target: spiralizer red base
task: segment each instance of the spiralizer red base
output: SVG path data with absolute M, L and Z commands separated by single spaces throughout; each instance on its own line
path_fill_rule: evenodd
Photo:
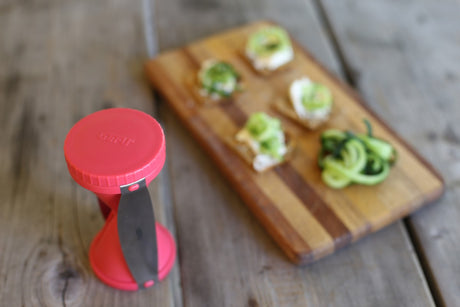
M 96 236 L 91 244 L 89 255 L 91 266 L 97 277 L 110 286 L 121 290 L 134 291 L 138 290 L 138 286 L 131 274 L 125 261 L 123 255 L 118 237 L 116 215 L 112 214 L 108 218 L 105 226 Z M 157 222 L 156 227 L 158 250 L 158 279 L 161 280 L 165 278 L 170 271 L 174 263 L 176 252 L 176 248 L 173 238 L 167 229 Z M 147 288 L 153 286 L 153 280 L 145 283 L 143 287 Z

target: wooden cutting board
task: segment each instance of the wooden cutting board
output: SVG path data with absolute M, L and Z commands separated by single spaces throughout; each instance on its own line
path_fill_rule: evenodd
M 147 63 L 147 73 L 155 88 L 162 94 L 185 125 L 228 179 L 247 205 L 291 260 L 299 265 L 312 262 L 370 233 L 374 232 L 441 196 L 444 189 L 443 180 L 428 163 L 424 160 L 370 110 L 353 91 L 333 76 L 294 40 L 295 59 L 282 69 L 268 75 L 256 72 L 244 56 L 245 43 L 249 35 L 259 28 L 273 23 L 261 21 L 228 31 L 194 43 L 179 49 L 165 52 Z M 355 185 L 339 190 L 330 189 L 322 182 L 320 170 L 317 165 L 317 155 L 320 148 L 319 135 L 325 129 L 334 128 L 365 132 L 364 117 L 373 124 L 374 135 L 392 143 L 398 152 L 398 159 L 389 176 L 383 183 L 372 187 Z M 264 111 L 281 119 L 283 127 L 295 134 L 296 144 L 294 154 L 289 162 L 263 173 L 256 173 L 249 164 L 240 157 L 228 143 L 244 124 L 249 115 L 257 111 Z M 334 109 L 328 123 L 314 131 L 304 128 L 278 113 L 274 105 L 288 101 L 288 88 L 292 80 L 305 76 L 330 88 L 334 97 Z M 203 61 L 214 58 L 230 62 L 242 76 L 243 90 L 232 98 L 218 104 L 207 104 L 197 92 L 196 75 Z

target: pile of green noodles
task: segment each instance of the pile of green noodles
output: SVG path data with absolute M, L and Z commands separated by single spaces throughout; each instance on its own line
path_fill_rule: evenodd
M 353 183 L 368 185 L 374 185 L 379 183 L 386 179 L 389 173 L 390 167 L 396 160 L 396 151 L 392 145 L 387 142 L 372 135 L 372 128 L 369 122 L 365 121 L 368 130 L 367 134 L 355 134 L 351 132 L 332 129 L 326 131 L 321 134 L 321 148 L 318 161 L 319 165 L 322 170 L 322 179 L 330 187 L 339 189 Z

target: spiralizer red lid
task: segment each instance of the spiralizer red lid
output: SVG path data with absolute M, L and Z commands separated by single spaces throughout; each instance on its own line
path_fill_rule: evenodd
M 129 184 L 145 178 L 147 184 L 158 175 L 164 165 L 165 157 L 165 140 L 163 130 L 157 121 L 147 114 L 137 110 L 125 108 L 113 108 L 99 111 L 85 117 L 76 123 L 69 132 L 64 143 L 64 152 L 69 171 L 74 180 L 85 188 L 97 193 L 120 194 L 120 186 Z

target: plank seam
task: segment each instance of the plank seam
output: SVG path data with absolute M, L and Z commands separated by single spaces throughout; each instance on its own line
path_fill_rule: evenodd
M 170 175 L 169 158 L 164 165 L 161 176 L 163 184 L 162 183 L 163 195 L 162 200 L 166 209 L 165 214 L 166 218 L 169 222 L 169 229 L 176 240 L 176 263 L 178 275 L 174 274 L 174 267 L 172 272 L 176 277 L 178 282 L 174 283 L 170 277 L 169 282 L 172 292 L 172 298 L 174 306 L 184 306 L 182 278 L 181 251 L 179 244 L 178 233 L 176 230 L 177 220 L 175 212 L 175 207 L 176 201 L 174 197 L 174 187 Z M 157 32 L 157 28 L 154 19 L 155 13 L 154 9 L 155 5 L 155 0 L 142 0 L 142 18 L 146 47 L 146 51 L 149 58 L 152 58 L 158 54 L 159 48 Z M 161 100 L 155 91 L 152 89 L 152 96 L 158 119 L 163 124 L 164 117 L 161 111 L 160 104 Z
M 418 261 L 428 287 L 435 305 L 441 307 L 447 306 L 447 305 L 443 297 L 442 292 L 437 284 L 434 272 L 424 251 L 423 246 L 414 226 L 412 222 L 408 216 L 407 218 L 403 219 L 403 225 L 408 235 L 410 242 L 414 249 L 414 253 Z
M 335 33 L 329 18 L 323 5 L 321 0 L 313 0 L 312 2 L 318 14 L 320 23 L 322 23 L 324 27 L 326 33 L 326 37 L 328 38 L 332 48 L 332 51 L 335 55 L 339 61 L 339 65 L 342 69 L 344 76 L 346 82 L 354 88 L 357 86 L 356 73 L 353 69 L 348 63 L 345 56 L 344 52 L 341 46 Z
M 158 40 L 156 34 L 154 20 L 154 5 L 151 4 L 156 0 L 142 0 L 142 12 L 144 31 L 146 45 L 147 51 L 147 55 L 151 58 L 155 56 L 158 52 Z
M 403 228 L 408 236 L 410 243 L 414 249 L 414 253 L 416 258 L 417 263 L 420 267 L 431 296 L 436 306 L 446 306 L 440 290 L 437 284 L 427 258 L 424 253 L 422 245 L 410 220 L 410 216 L 403 219 Z M 357 89 L 356 73 L 348 63 L 346 59 L 345 54 L 332 25 L 325 8 L 321 0 L 312 0 L 315 6 L 321 21 L 323 24 L 330 41 L 339 61 L 339 63 L 342 67 L 346 81 L 352 88 Z M 434 172 L 444 185 L 443 181 L 436 171 L 429 167 L 430 171 Z M 412 147 L 403 142 L 404 145 L 413 153 Z M 422 162 L 426 166 L 425 160 L 416 155 Z M 426 202 L 428 203 L 431 201 L 429 196 Z
M 162 176 L 162 181 L 168 183 L 163 185 L 164 197 L 168 199 L 165 203 L 168 208 L 168 217 L 173 227 L 170 231 L 176 240 L 176 262 L 178 273 L 178 285 L 172 285 L 173 288 L 178 287 L 177 291 L 172 291 L 178 295 L 173 295 L 174 305 L 180 307 L 184 306 L 183 290 L 182 275 L 182 250 L 179 244 L 179 231 L 177 231 L 178 220 L 177 215 L 176 205 L 177 203 L 174 192 L 175 188 L 174 182 L 171 179 L 171 160 L 169 157 L 163 167 Z M 157 108 L 160 121 L 162 124 L 165 117 L 163 113 L 163 108 Z M 154 92 L 155 101 L 158 106 L 161 98 L 160 97 Z

